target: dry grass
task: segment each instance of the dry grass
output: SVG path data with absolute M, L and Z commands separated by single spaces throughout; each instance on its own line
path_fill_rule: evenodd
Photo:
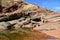
M 44 33 L 39 32 L 35 31 L 28 30 L 24 29 L 25 30 L 21 29 L 17 29 L 19 30 L 5 30 L 0 32 L 0 40 L 40 40 L 44 39 L 45 40 L 45 39 L 51 37 L 49 36 Z M 2 34 L 1 35 L 1 33 L 2 33 Z

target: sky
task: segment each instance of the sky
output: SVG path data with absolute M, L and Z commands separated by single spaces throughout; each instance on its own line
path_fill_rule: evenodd
M 46 8 L 51 10 L 60 12 L 60 0 L 24 0 L 27 2 L 32 3 L 30 4 L 35 4 L 41 7 Z

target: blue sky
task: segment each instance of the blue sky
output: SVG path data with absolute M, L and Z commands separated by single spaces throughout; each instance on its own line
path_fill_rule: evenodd
M 59 11 L 60 13 L 60 0 L 24 0 L 30 3 L 35 4 L 41 7 L 49 9 L 56 11 Z

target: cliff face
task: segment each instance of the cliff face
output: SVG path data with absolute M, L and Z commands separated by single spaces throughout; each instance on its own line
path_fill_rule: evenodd
M 2 23 L 4 23 L 5 25 L 1 27 L 4 27 L 6 25 L 6 27 L 9 27 L 9 26 L 12 27 L 12 26 L 16 26 L 17 25 L 17 26 L 22 26 L 23 27 L 22 25 L 28 26 L 27 25 L 31 25 L 31 27 L 37 27 L 37 26 L 40 26 L 40 24 L 43 24 L 45 22 L 49 21 L 47 19 L 50 18 L 50 15 L 55 15 L 57 12 L 52 11 L 47 9 L 49 9 L 42 8 L 36 5 L 30 4 L 21 0 L 19 1 L 16 1 L 16 0 L 6 0 L 6 2 L 5 2 L 5 0 L 2 0 L 2 4 L 1 7 L 2 7 L 2 12 L 0 13 L 0 22 L 1 22 L 1 25 L 4 25 Z M 56 16 L 58 16 L 59 15 L 59 13 Z M 5 6 L 2 6 L 2 5 L 5 5 Z M 8 23 L 10 24 L 8 25 Z M 51 20 L 49 19 L 49 20 Z M 13 25 L 11 26 L 11 25 Z M 7 2 L 8 2 L 8 3 Z M 7 4 L 6 3 L 7 3 Z M 6 4 L 6 5 L 5 4 Z M 53 17 L 53 16 L 52 16 Z M 48 18 L 47 17 L 48 17 Z
M 38 24 L 38 22 L 40 22 L 41 21 L 41 17 L 39 13 L 40 13 L 41 9 L 39 9 L 39 6 L 36 6 L 37 5 L 29 4 L 30 3 L 24 2 L 24 1 L 13 1 L 13 3 L 11 2 L 12 0 L 8 0 L 5 2 L 5 0 L 2 0 L 2 2 L 3 2 L 1 6 L 2 7 L 2 12 L 0 13 L 0 21 L 1 23 L 0 23 L 1 29 L 5 29 L 6 28 L 6 29 L 11 29 L 14 26 L 14 27 L 20 28 L 20 27 L 24 27 L 25 24 L 25 27 L 28 26 L 28 25 L 31 26 L 33 28 L 34 27 L 34 23 L 36 27 L 36 24 Z M 4 4 L 5 6 L 3 6 Z M 4 2 L 3 1 L 4 1 Z M 8 2 L 8 3 L 7 2 Z M 7 3 L 7 4 L 6 3 Z M 6 5 L 5 4 L 6 4 Z M 33 25 L 32 24 L 33 24 Z M 2 26 L 3 25 L 3 26 Z M 18 27 L 17 26 L 18 26 Z

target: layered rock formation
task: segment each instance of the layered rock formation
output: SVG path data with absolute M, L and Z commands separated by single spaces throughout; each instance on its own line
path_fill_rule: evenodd
M 9 29 L 13 28 L 13 26 L 18 28 L 19 26 L 19 28 L 25 26 L 29 25 L 30 26 L 33 28 L 33 27 L 40 26 L 40 24 L 38 24 L 42 21 L 42 17 L 41 14 L 39 14 L 41 10 L 40 10 L 38 6 L 24 2 L 25 1 L 16 1 L 12 3 L 10 3 L 6 6 L 2 6 L 2 12 L 0 14 L 0 24 L 1 28 L 6 29 L 4 28 Z

